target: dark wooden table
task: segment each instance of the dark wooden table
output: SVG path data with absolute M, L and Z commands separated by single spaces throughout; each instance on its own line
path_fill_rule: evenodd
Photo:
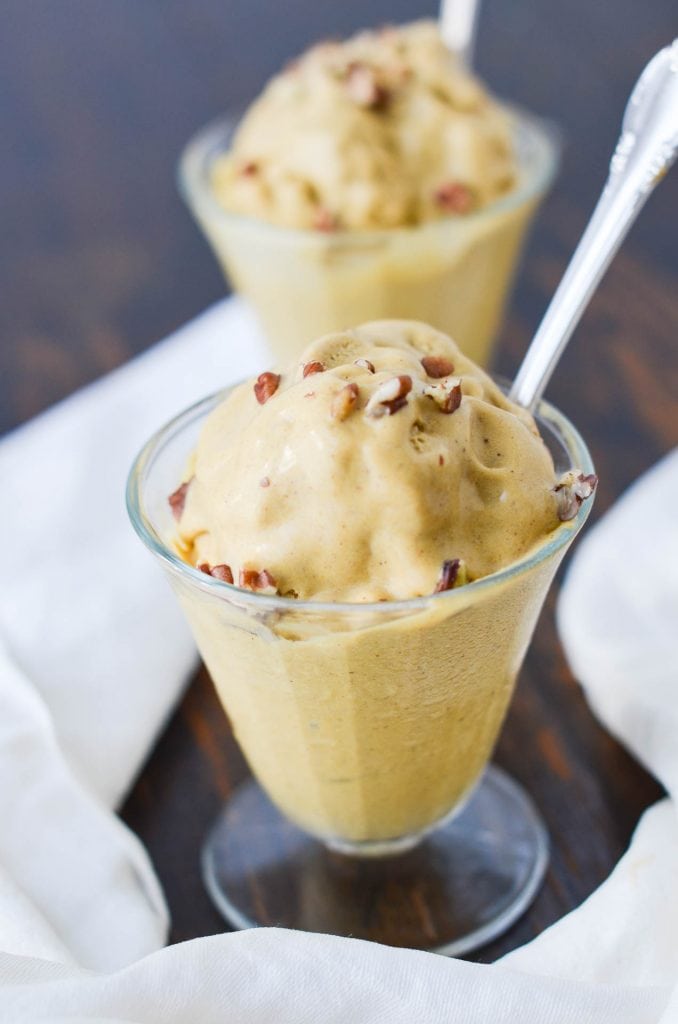
M 175 193 L 174 168 L 181 146 L 192 132 L 223 109 L 248 101 L 275 68 L 313 39 L 360 27 L 366 6 L 357 0 L 332 5 L 293 0 L 285 4 L 219 0 L 4 0 L 0 16 L 0 430 L 7 430 L 142 350 L 223 294 L 224 286 L 212 257 Z M 504 335 L 499 370 L 512 373 L 598 194 L 628 92 L 648 57 L 672 38 L 678 27 L 674 0 L 609 0 L 605 4 L 486 0 L 479 46 L 478 67 L 498 92 L 560 122 L 567 139 L 562 174 L 533 235 Z M 678 382 L 677 175 L 657 192 L 591 306 L 549 391 L 552 399 L 574 418 L 589 441 L 601 476 L 596 519 L 635 477 L 678 440 L 674 400 Z M 526 940 L 584 899 L 605 877 L 626 846 L 640 812 L 659 795 L 659 788 L 593 720 L 563 658 L 554 627 L 555 587 L 544 611 L 497 754 L 497 760 L 529 788 L 548 822 L 554 847 L 546 885 L 524 919 L 478 958 L 492 958 Z M 247 771 L 203 672 L 194 680 L 129 796 L 122 813 L 149 848 L 170 903 L 175 941 L 218 931 L 225 927 L 204 893 L 197 864 L 201 841 L 220 804 Z M 375 24 L 433 13 L 434 4 L 413 0 L 372 0 L 369 17 Z

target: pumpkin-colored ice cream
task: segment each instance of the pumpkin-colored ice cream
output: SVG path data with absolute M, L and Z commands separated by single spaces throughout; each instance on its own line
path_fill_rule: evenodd
M 452 334 L 475 361 L 486 364 L 526 228 L 553 172 L 556 152 L 547 132 L 528 116 L 505 107 L 447 50 L 433 21 L 362 32 L 345 41 L 317 44 L 273 78 L 237 124 L 217 125 L 200 135 L 184 154 L 181 179 L 188 200 L 236 290 L 252 301 L 277 360 L 284 364 L 320 335 L 383 316 L 424 320 Z
M 503 575 L 485 589 L 466 585 L 521 561 L 567 525 L 594 483 L 571 475 L 561 488 L 550 455 L 530 414 L 519 408 L 443 334 L 418 322 L 382 321 L 323 338 L 306 349 L 300 361 L 281 373 L 267 373 L 236 388 L 207 418 L 183 485 L 172 498 L 178 519 L 175 543 L 183 558 L 229 589 L 224 603 L 203 596 L 199 587 L 177 589 L 202 652 L 250 765 L 271 796 L 292 819 L 319 836 L 356 844 L 380 842 L 419 833 L 457 806 L 480 776 L 493 746 L 546 589 L 564 548 L 524 572 Z M 245 591 L 286 596 L 285 608 L 241 618 L 234 584 Z M 342 613 L 342 603 L 354 604 L 348 620 Z M 407 609 L 397 602 L 425 598 Z M 305 602 L 326 602 L 314 611 Z
M 423 324 L 384 321 L 323 338 L 306 349 L 300 362 L 279 375 L 261 375 L 269 391 L 245 382 L 209 417 L 197 448 L 180 527 L 181 541 L 193 563 L 229 564 L 237 582 L 241 571 L 269 571 L 279 592 L 307 600 L 355 602 L 405 599 L 434 592 L 444 561 L 459 560 L 464 579 L 477 579 L 516 561 L 558 525 L 553 463 L 530 414 L 510 403 L 490 377 L 468 360 L 448 337 Z
M 451 216 L 462 216 L 499 198 L 515 186 L 517 171 L 509 115 L 446 49 L 435 23 L 425 22 L 361 33 L 342 43 L 328 42 L 315 46 L 272 80 L 241 122 L 229 153 L 216 160 L 211 174 L 216 195 L 227 209 L 286 227 L 361 230 L 402 227 Z

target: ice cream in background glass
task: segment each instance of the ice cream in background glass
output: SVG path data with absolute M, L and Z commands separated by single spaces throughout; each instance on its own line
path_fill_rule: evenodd
M 318 44 L 274 78 L 238 124 L 234 118 L 207 127 L 187 146 L 180 164 L 180 188 L 236 290 L 252 301 L 278 364 L 283 366 L 316 337 L 368 320 L 389 317 L 422 319 L 451 334 L 475 361 L 487 365 L 526 229 L 555 172 L 558 151 L 551 131 L 535 118 L 499 103 L 444 47 L 434 21 L 358 34 L 347 41 Z
M 260 784 L 287 819 L 334 850 L 365 857 L 399 853 L 444 830 L 478 786 L 499 732 L 545 594 L 565 551 L 587 517 L 595 482 L 587 449 L 570 422 L 543 402 L 536 423 L 442 333 L 419 322 L 382 321 L 322 338 L 281 374 L 266 372 L 183 413 L 148 443 L 130 475 L 128 501 L 135 528 L 167 570 L 247 761 Z M 523 882 L 495 918 L 507 925 L 522 909 L 544 867 L 543 848 Z

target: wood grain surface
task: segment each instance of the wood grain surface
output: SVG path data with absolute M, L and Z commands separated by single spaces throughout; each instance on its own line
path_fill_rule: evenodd
M 134 355 L 220 297 L 225 287 L 210 253 L 177 196 L 173 171 L 183 143 L 205 121 L 252 98 L 270 73 L 313 39 L 345 33 L 363 24 L 366 6 L 358 0 L 324 3 L 226 0 L 4 0 L 0 12 L 0 429 L 6 431 Z M 573 0 L 569 3 L 487 0 L 482 15 L 478 67 L 497 92 L 557 121 L 565 142 L 562 173 L 532 236 L 507 322 L 497 368 L 512 374 L 598 195 L 628 93 L 645 61 L 677 33 L 676 0 Z M 678 383 L 677 174 L 660 187 L 592 303 L 548 394 L 573 419 L 589 442 L 601 478 L 595 520 L 634 478 L 678 441 L 675 400 Z M 564 660 L 554 627 L 555 586 L 542 616 L 497 753 L 497 761 L 527 787 L 544 814 L 552 839 L 552 859 L 545 885 L 527 915 L 502 938 L 478 953 L 486 961 L 528 939 L 589 895 L 624 851 L 640 812 L 660 794 L 659 788 L 594 721 Z M 247 770 L 203 671 L 193 681 L 143 769 L 122 813 L 147 845 L 167 894 L 175 941 L 224 930 L 203 889 L 198 861 L 201 843 L 220 806 Z M 372 0 L 368 19 L 375 24 L 433 14 L 434 4 L 403 0 Z

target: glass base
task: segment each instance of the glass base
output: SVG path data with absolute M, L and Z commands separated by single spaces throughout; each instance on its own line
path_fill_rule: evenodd
M 425 836 L 415 848 L 396 856 L 364 858 L 344 855 L 314 839 L 285 819 L 253 780 L 239 787 L 220 815 L 203 849 L 203 878 L 214 904 L 234 927 L 275 926 L 361 938 L 390 945 L 461 955 L 496 938 L 520 917 L 536 895 L 548 862 L 547 832 L 530 798 L 511 778 L 495 766 L 490 766 L 461 813 Z

